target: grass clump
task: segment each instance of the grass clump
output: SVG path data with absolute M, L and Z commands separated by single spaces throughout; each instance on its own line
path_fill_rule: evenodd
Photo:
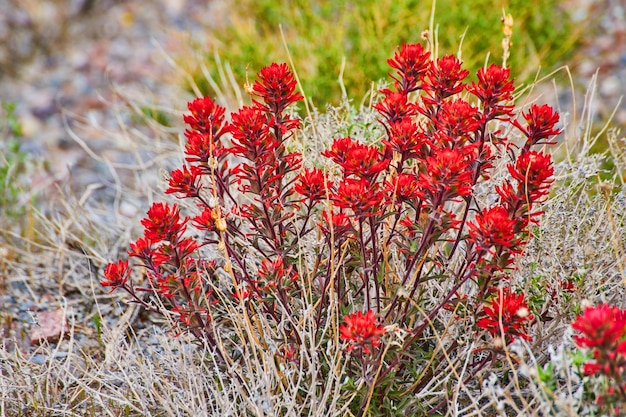
M 423 31 L 435 29 L 439 40 L 437 46 L 439 55 L 455 53 L 462 48 L 473 53 L 463 55 L 464 66 L 473 73 L 485 64 L 484 57 L 491 53 L 490 62 L 502 63 L 503 11 L 510 13 L 514 21 L 511 41 L 517 53 L 508 61 L 514 77 L 519 81 L 527 80 L 539 66 L 550 70 L 563 61 L 580 38 L 583 29 L 572 24 L 565 9 L 556 0 L 536 1 L 439 0 L 433 5 L 434 17 L 424 2 L 413 0 L 386 0 L 373 2 L 348 0 L 333 1 L 269 0 L 254 1 L 244 0 L 232 5 L 228 18 L 229 23 L 212 34 L 208 45 L 202 45 L 208 71 L 213 79 L 220 80 L 218 61 L 230 64 L 238 85 L 242 85 L 248 74 L 255 74 L 268 62 L 288 61 L 280 31 L 281 26 L 295 66 L 298 70 L 305 90 L 314 103 L 338 104 L 344 92 L 352 99 L 370 88 L 371 83 L 385 77 L 387 72 L 386 61 L 388 52 L 398 44 L 419 42 Z M 193 77 L 204 95 L 213 93 L 202 72 L 197 69 Z M 431 16 L 437 21 L 436 27 L 430 25 Z

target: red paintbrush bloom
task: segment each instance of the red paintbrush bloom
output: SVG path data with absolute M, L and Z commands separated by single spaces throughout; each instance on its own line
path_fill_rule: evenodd
M 438 206 L 448 201 L 458 197 L 465 197 L 471 194 L 473 186 L 472 180 L 473 172 L 471 165 L 473 161 L 475 148 L 472 144 L 461 148 L 445 149 L 436 151 L 434 155 L 431 155 L 426 158 L 425 172 L 420 172 L 419 179 L 421 198 L 426 201 L 429 201 L 432 206 Z
M 476 322 L 477 327 L 485 329 L 494 336 L 498 336 L 504 334 L 507 343 L 512 343 L 517 336 L 529 342 L 533 339 L 527 334 L 526 323 L 534 319 L 530 312 L 522 294 L 511 293 L 509 289 L 500 289 L 489 304 L 484 306 L 482 313 L 485 317 L 480 319 Z
M 380 205 L 383 200 L 384 194 L 379 191 L 376 183 L 371 184 L 365 179 L 344 178 L 340 183 L 336 192 L 331 195 L 334 204 L 338 207 L 352 210 L 357 217 L 368 217 L 380 214 Z
M 200 178 L 202 175 L 202 169 L 197 166 L 191 166 L 190 169 L 183 165 L 182 169 L 177 169 L 171 172 L 171 175 L 169 181 L 169 187 L 165 192 L 166 194 L 177 193 L 182 194 L 181 198 L 195 197 L 199 195 L 199 192 L 202 186 L 199 182 Z
M 258 79 L 254 84 L 253 91 L 264 99 L 266 110 L 274 114 L 282 113 L 284 109 L 291 104 L 303 99 L 302 95 L 296 91 L 297 82 L 294 76 L 289 69 L 286 63 L 279 64 L 273 63 L 271 65 L 263 68 L 258 75 Z
M 551 156 L 542 152 L 532 151 L 523 151 L 517 160 L 515 166 L 507 165 L 510 174 L 519 183 L 519 195 L 528 203 L 534 203 L 541 202 L 543 198 L 548 195 L 550 186 L 554 181 L 553 177 L 554 169 Z
M 513 124 L 521 130 L 528 138 L 525 148 L 527 149 L 534 145 L 541 144 L 554 144 L 557 142 L 548 140 L 551 136 L 555 136 L 561 133 L 560 129 L 555 127 L 559 120 L 559 114 L 553 110 L 551 106 L 545 104 L 540 106 L 533 104 L 528 112 L 522 114 L 527 124 L 527 128 L 522 127 L 518 121 L 514 119 Z
M 375 104 L 374 107 L 390 124 L 399 122 L 411 117 L 417 113 L 417 109 L 416 105 L 408 101 L 408 98 L 406 94 L 397 92 L 393 92 L 389 90 L 382 90 L 385 95 L 383 101 Z
M 318 223 L 323 233 L 327 236 L 333 236 L 335 240 L 340 240 L 349 236 L 354 230 L 349 217 L 343 213 L 334 213 L 329 217 L 327 211 L 322 211 L 322 222 Z
M 206 134 L 212 137 L 218 137 L 223 133 L 225 108 L 215 104 L 210 97 L 205 97 L 203 98 L 198 98 L 188 103 L 188 108 L 191 112 L 191 115 L 184 115 L 184 120 L 190 127 L 194 131 L 196 131 L 201 134 Z
M 206 163 L 211 158 L 219 158 L 225 155 L 227 151 L 218 140 L 217 138 L 207 134 L 203 134 L 196 131 L 185 131 L 185 135 L 187 139 L 187 143 L 185 146 L 185 154 L 188 156 L 184 159 L 188 162 L 199 162 Z
M 388 139 L 381 140 L 386 149 L 386 154 L 393 152 L 400 154 L 403 161 L 417 157 L 422 154 L 422 147 L 428 143 L 427 139 L 416 123 L 407 118 L 389 125 L 389 132 Z
M 348 342 L 348 346 L 347 351 L 350 352 L 354 350 L 367 354 L 371 353 L 373 348 L 378 348 L 380 345 L 380 336 L 386 333 L 385 328 L 379 324 L 373 312 L 370 310 L 365 314 L 358 312 L 344 316 L 344 322 L 346 323 L 339 326 L 340 338 Z
M 296 271 L 294 271 L 292 265 L 286 266 L 283 258 L 280 256 L 273 261 L 264 258 L 258 270 L 259 279 L 255 283 L 260 291 L 267 292 L 274 290 L 287 290 L 293 282 L 297 281 L 298 275 Z
M 509 80 L 510 70 L 491 63 L 487 69 L 481 68 L 477 73 L 478 83 L 472 83 L 468 90 L 480 100 L 485 118 L 489 120 L 503 116 L 510 116 L 514 107 L 512 104 L 500 104 L 503 102 L 511 102 L 513 98 L 512 94 L 514 90 L 513 80 Z
M 434 124 L 440 133 L 442 133 L 454 139 L 452 143 L 456 144 L 465 142 L 469 136 L 477 130 L 482 121 L 477 108 L 473 107 L 463 99 L 455 99 L 457 100 L 446 101 L 442 103 L 438 116 L 434 121 Z
M 323 199 L 325 198 L 327 191 L 332 193 L 332 182 L 328 180 L 322 171 L 318 168 L 314 168 L 310 170 L 306 168 L 297 178 L 297 180 L 294 186 L 294 190 L 303 196 L 311 202 Z
M 452 55 L 448 55 L 431 62 L 425 74 L 422 87 L 428 93 L 428 97 L 424 97 L 424 101 L 428 104 L 440 103 L 448 97 L 462 92 L 465 87 L 462 81 L 469 73 L 469 71 L 461 68 L 461 63 L 457 58 Z
M 397 70 L 397 76 L 391 75 L 389 76 L 396 81 L 396 87 L 399 92 L 408 93 L 420 89 L 419 83 L 421 75 L 427 70 L 430 56 L 430 53 L 423 48 L 421 44 L 403 44 L 399 52 L 394 53 L 394 58 L 387 60 L 389 66 Z
M 354 175 L 360 178 L 372 180 L 382 171 L 386 169 L 390 162 L 389 160 L 385 158 L 377 148 L 373 146 L 368 146 L 359 142 L 355 142 L 349 137 L 334 140 L 330 150 L 323 151 L 321 155 L 330 158 L 336 163 L 343 168 L 344 176 Z
M 214 211 L 208 208 L 204 208 L 203 212 L 199 216 L 195 216 L 192 220 L 193 225 L 199 230 L 212 231 L 217 231 L 215 222 L 217 216 L 219 219 L 219 211 Z
M 238 113 L 233 113 L 231 123 L 228 127 L 228 131 L 233 135 L 233 144 L 229 151 L 232 154 L 243 157 L 251 161 L 255 161 L 259 159 L 264 160 L 273 157 L 274 151 L 280 144 L 270 135 L 265 112 L 255 107 L 251 107 L 243 106 Z
M 582 333 L 580 336 L 574 336 L 574 340 L 577 346 L 584 348 L 594 348 L 598 347 L 607 348 L 615 348 L 618 342 L 626 336 L 626 311 L 610 305 L 603 304 L 595 307 L 586 307 L 581 315 L 580 314 L 572 324 L 572 328 Z
M 112 287 L 111 291 L 126 284 L 130 275 L 130 271 L 129 264 L 128 260 L 124 261 L 120 260 L 116 263 L 110 263 L 105 267 L 104 274 L 105 280 L 100 281 L 100 285 L 104 287 Z
M 520 243 L 515 230 L 516 220 L 510 218 L 509 214 L 505 208 L 501 206 L 495 206 L 488 209 L 484 209 L 476 215 L 475 221 L 468 222 L 469 236 L 469 240 L 475 243 L 479 249 L 487 250 L 494 246 L 501 246 L 511 249 L 515 249 Z
M 399 204 L 408 201 L 413 201 L 419 197 L 419 183 L 417 178 L 415 175 L 406 173 L 400 173 L 393 177 L 390 181 L 386 181 L 384 186 L 385 192 L 389 201 L 394 201 Z
M 164 240 L 172 242 L 177 241 L 180 236 L 185 231 L 187 218 L 181 220 L 179 210 L 175 203 L 171 206 L 167 203 L 154 203 L 147 212 L 148 217 L 140 221 L 144 228 L 144 237 L 152 242 L 158 242 Z

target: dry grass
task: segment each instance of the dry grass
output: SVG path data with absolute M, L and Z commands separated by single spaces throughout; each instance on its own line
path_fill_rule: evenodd
M 252 317 L 234 307 L 224 313 L 238 325 L 236 339 L 245 341 L 239 352 L 242 358 L 225 372 L 211 352 L 203 351 L 185 336 L 175 337 L 176 326 L 124 303 L 123 295 L 106 293 L 98 284 L 104 264 L 123 254 L 129 241 L 139 237 L 138 222 L 152 200 L 161 198 L 165 175 L 181 158 L 181 127 L 166 128 L 142 116 L 141 103 L 120 92 L 121 103 L 110 105 L 119 121 L 117 130 L 104 132 L 110 139 L 111 149 L 105 154 L 92 153 L 94 160 L 107 168 L 100 183 L 81 190 L 79 196 L 63 188 L 47 198 L 50 204 L 34 209 L 34 234 L 13 227 L 2 230 L 0 272 L 0 416 L 345 416 L 350 399 L 342 396 L 344 358 L 336 332 L 338 317 L 331 315 L 322 327 L 329 335 L 327 345 L 317 346 L 313 332 L 312 314 L 293 324 L 304 343 L 299 354 L 299 363 L 280 363 L 275 356 L 282 330 L 265 324 L 261 316 Z M 466 384 L 462 383 L 468 360 L 477 346 L 471 329 L 442 314 L 429 332 L 435 348 L 460 329 L 467 335 L 456 357 L 448 357 L 439 374 L 421 391 L 424 403 L 447 397 L 450 403 L 448 416 L 535 415 L 574 416 L 584 414 L 592 403 L 583 395 L 584 381 L 577 375 L 569 325 L 580 305 L 605 301 L 624 306 L 626 219 L 626 190 L 618 174 L 610 184 L 602 181 L 606 158 L 619 167 L 625 167 L 624 141 L 615 130 L 605 134 L 612 153 L 591 156 L 592 126 L 571 120 L 561 154 L 569 156 L 557 164 L 557 181 L 541 222 L 515 275 L 518 285 L 530 293 L 558 288 L 560 279 L 575 279 L 578 287 L 570 296 L 558 291 L 556 297 L 544 299 L 545 320 L 533 327 L 533 343 L 511 345 L 507 362 Z M 366 99 L 359 110 L 347 105 L 321 113 L 314 113 L 299 136 L 305 155 L 317 155 L 332 139 L 349 131 L 352 136 L 370 138 L 377 130 L 376 117 Z M 34 326 L 32 309 L 63 309 L 71 326 L 61 342 L 32 346 L 27 335 Z M 146 101 L 179 118 L 185 99 L 175 94 L 158 100 L 144 95 Z M 536 369 L 554 365 L 554 379 L 541 381 Z M 332 368 L 329 381 L 316 379 L 321 362 Z M 239 94 L 222 92 L 222 103 L 238 101 Z M 80 143 L 80 124 L 71 130 Z M 303 311 L 314 310 L 305 297 Z M 493 178 L 506 175 L 504 166 Z M 168 100 L 179 108 L 169 110 Z M 220 342 L 229 347 L 228 336 Z

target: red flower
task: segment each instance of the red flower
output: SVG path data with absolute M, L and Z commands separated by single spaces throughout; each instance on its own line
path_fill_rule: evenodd
M 417 113 L 417 109 L 415 104 L 408 102 L 408 98 L 405 93 L 393 92 L 389 90 L 385 90 L 381 91 L 385 94 L 383 101 L 375 104 L 374 107 L 390 124 L 399 122 L 411 117 Z
M 380 336 L 386 332 L 383 326 L 378 323 L 373 312 L 370 310 L 365 314 L 358 312 L 344 316 L 344 322 L 346 323 L 339 326 L 340 337 L 349 343 L 347 350 L 349 352 L 356 350 L 365 354 L 370 354 L 372 348 L 376 348 L 380 346 Z
M 571 327 L 583 334 L 579 336 L 574 336 L 574 340 L 577 346 L 584 348 L 609 347 L 614 348 L 618 342 L 626 335 L 626 311 L 620 309 L 616 307 L 604 304 L 596 307 L 585 307 L 583 314 L 578 316 Z
M 392 178 L 391 181 L 385 181 L 385 190 L 389 201 L 394 201 L 397 203 L 401 203 L 414 200 L 419 197 L 419 182 L 414 174 L 400 173 Z
M 348 216 L 343 213 L 333 213 L 330 217 L 326 211 L 322 211 L 322 220 L 319 225 L 324 234 L 328 236 L 333 236 L 335 240 L 340 240 L 349 236 L 353 231 L 353 227 Z
M 436 62 L 431 61 L 423 81 L 423 89 L 428 93 L 428 97 L 424 97 L 424 101 L 428 104 L 440 103 L 446 98 L 459 93 L 464 90 L 464 84 L 461 82 L 470 72 L 461 68 L 461 63 L 457 58 L 452 55 L 448 55 L 438 59 Z
M 179 210 L 176 204 L 170 205 L 166 203 L 154 203 L 148 211 L 148 217 L 140 221 L 145 230 L 144 233 L 145 238 L 152 242 L 158 242 L 164 240 L 172 242 L 177 241 L 180 236 L 185 231 L 187 218 L 181 220 Z
M 473 170 L 471 166 L 474 156 L 475 146 L 469 145 L 462 148 L 445 149 L 437 151 L 426 158 L 425 172 L 421 172 L 419 176 L 420 191 L 422 199 L 430 202 L 432 207 L 441 205 L 445 202 L 458 197 L 465 197 L 471 194 L 473 186 L 472 180 Z
M 343 168 L 344 176 L 354 175 L 360 178 L 369 179 L 373 179 L 377 174 L 386 169 L 390 161 L 384 157 L 374 146 L 368 146 L 359 142 L 355 142 L 349 137 L 334 140 L 330 150 L 322 152 L 323 156 L 330 158 L 336 163 Z
M 403 44 L 399 52 L 394 53 L 394 58 L 387 61 L 389 66 L 397 70 L 397 77 L 390 74 L 390 77 L 396 81 L 396 87 L 399 92 L 406 93 L 418 90 L 420 88 L 418 84 L 421 76 L 427 69 L 430 56 L 430 53 L 424 50 L 421 44 Z
M 275 149 L 280 145 L 269 133 L 269 128 L 267 124 L 267 118 L 264 112 L 258 108 L 243 106 L 238 113 L 232 113 L 232 121 L 228 128 L 233 137 L 233 145 L 229 151 L 235 155 L 244 157 L 251 161 L 255 161 L 260 158 L 264 162 L 273 158 Z
M 528 138 L 525 148 L 539 144 L 554 144 L 557 142 L 548 140 L 551 136 L 555 136 L 561 133 L 561 130 L 555 127 L 559 120 L 559 114 L 553 110 L 551 106 L 545 104 L 540 106 L 533 104 L 528 112 L 522 114 L 527 123 L 527 128 L 522 127 L 516 119 L 512 123 L 521 130 Z
M 104 287 L 112 287 L 111 291 L 117 288 L 124 286 L 127 282 L 130 274 L 129 263 L 127 260 L 125 261 L 120 260 L 116 263 L 110 263 L 105 267 L 104 274 L 105 280 L 100 281 L 100 285 Z
M 219 218 L 219 212 L 214 213 L 213 209 L 205 208 L 204 209 L 200 216 L 197 216 L 192 219 L 193 224 L 196 228 L 200 230 L 211 231 L 217 231 L 215 223 L 216 218 Z
M 509 102 L 513 100 L 512 94 L 514 90 L 513 80 L 509 80 L 510 70 L 493 64 L 486 69 L 482 67 L 477 73 L 478 83 L 472 83 L 468 90 L 478 98 L 482 104 L 484 116 L 488 120 L 503 116 L 509 116 L 515 106 L 499 104 L 502 102 Z
M 500 289 L 494 297 L 489 305 L 484 305 L 482 314 L 486 316 L 477 321 L 477 327 L 485 329 L 495 337 L 504 333 L 507 343 L 512 343 L 517 336 L 529 342 L 533 339 L 526 334 L 526 323 L 534 319 L 530 312 L 522 294 L 518 294 L 511 293 L 509 289 Z
M 188 103 L 188 108 L 191 112 L 191 115 L 184 115 L 183 117 L 185 122 L 189 125 L 191 129 L 201 134 L 207 134 L 211 137 L 217 137 L 221 135 L 223 126 L 224 118 L 225 108 L 215 104 L 210 97 L 205 97 L 203 98 L 198 98 Z
M 463 144 L 471 134 L 477 130 L 481 123 L 481 119 L 477 108 L 473 107 L 463 99 L 448 101 L 443 102 L 437 118 L 433 121 L 439 132 L 445 134 L 453 139 L 452 144 Z
M 495 206 L 488 209 L 483 209 L 481 213 L 477 214 L 474 222 L 468 222 L 469 234 L 469 240 L 476 243 L 477 248 L 487 250 L 493 246 L 500 246 L 512 249 L 519 245 L 520 241 L 516 236 L 515 230 L 516 220 L 510 218 L 506 209 L 501 206 Z
M 415 123 L 407 118 L 389 125 L 389 132 L 388 139 L 381 140 L 386 149 L 386 153 L 395 152 L 401 155 L 403 161 L 420 156 L 422 152 L 422 147 L 428 143 L 427 139 Z
M 324 199 L 326 195 L 327 191 L 332 192 L 332 182 L 327 180 L 327 179 L 323 172 L 318 168 L 314 168 L 310 170 L 306 169 L 297 177 L 297 181 L 294 186 L 294 190 L 308 199 L 312 202 L 313 201 Z
M 165 192 L 166 194 L 177 193 L 181 193 L 183 198 L 195 197 L 199 195 L 199 192 L 202 186 L 199 182 L 199 180 L 202 175 L 202 169 L 197 166 L 191 166 L 191 170 L 187 166 L 183 166 L 182 169 L 177 169 L 171 172 L 171 175 L 169 181 L 169 187 Z
M 524 199 L 527 203 L 535 203 L 540 202 L 544 197 L 548 195 L 550 186 L 554 181 L 552 177 L 554 170 L 552 163 L 552 159 L 550 155 L 535 151 L 523 151 L 516 161 L 515 167 L 509 164 L 507 167 L 512 177 L 518 181 L 519 187 L 519 196 Z
M 334 204 L 338 207 L 352 210 L 357 217 L 367 217 L 380 214 L 380 205 L 383 199 L 384 195 L 379 191 L 376 183 L 371 184 L 364 179 L 344 178 L 339 185 L 336 193 L 331 196 Z
M 203 134 L 196 131 L 185 131 L 185 135 L 187 139 L 187 143 L 185 146 L 185 154 L 188 156 L 184 159 L 188 162 L 199 162 L 206 163 L 211 157 L 219 158 L 226 155 L 226 150 L 218 140 L 218 138 L 207 134 Z
M 293 269 L 293 265 L 286 266 L 282 257 L 280 256 L 273 261 L 264 258 L 258 270 L 258 275 L 260 279 L 255 282 L 259 290 L 266 292 L 273 290 L 287 290 L 293 282 L 297 281 L 299 275 Z
M 255 93 L 262 97 L 265 103 L 265 109 L 274 114 L 282 113 L 284 109 L 293 103 L 303 99 L 303 96 L 296 92 L 297 81 L 289 69 L 286 63 L 279 64 L 273 63 L 271 65 L 263 68 L 258 75 L 258 80 L 254 83 L 253 90 Z

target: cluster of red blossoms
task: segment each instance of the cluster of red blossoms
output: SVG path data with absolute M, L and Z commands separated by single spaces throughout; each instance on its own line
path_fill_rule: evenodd
M 610 384 L 606 394 L 597 398 L 599 405 L 618 404 L 626 404 L 626 311 L 613 306 L 603 304 L 595 307 L 586 307 L 583 312 L 572 324 L 572 328 L 582 334 L 574 336 L 574 342 L 579 348 L 590 349 L 595 361 L 584 363 L 583 370 L 585 374 L 598 376 L 603 375 L 609 378 Z M 619 407 L 611 409 L 615 415 L 619 415 Z
M 532 106 L 517 119 L 512 102 L 514 86 L 508 69 L 494 65 L 478 70 L 476 83 L 465 83 L 468 72 L 454 55 L 435 59 L 420 44 L 404 45 L 389 61 L 393 85 L 381 91 L 383 98 L 375 105 L 385 136 L 377 143 L 366 143 L 351 137 L 337 138 L 321 155 L 331 162 L 323 169 L 306 164 L 290 141 L 301 124 L 288 108 L 303 99 L 286 64 L 273 64 L 261 70 L 251 90 L 252 102 L 226 118 L 225 109 L 207 97 L 194 100 L 188 106 L 185 154 L 185 165 L 171 172 L 166 193 L 194 202 L 196 211 L 185 218 L 176 204 L 154 203 L 143 220 L 144 236 L 131 244 L 128 254 L 146 271 L 147 282 L 135 285 L 128 260 L 107 265 L 101 285 L 121 289 L 146 308 L 178 318 L 183 328 L 213 349 L 222 349 L 215 332 L 228 331 L 231 338 L 238 323 L 229 322 L 227 313 L 234 306 L 249 308 L 253 315 L 262 314 L 283 331 L 292 360 L 302 342 L 294 326 L 307 314 L 315 314 L 319 337 L 329 337 L 320 327 L 331 317 L 344 317 L 337 333 L 353 356 L 375 358 L 387 325 L 394 324 L 408 335 L 380 380 L 393 368 L 398 380 L 414 377 L 400 366 L 423 338 L 423 332 L 444 307 L 462 303 L 469 306 L 476 328 L 510 343 L 517 338 L 529 340 L 528 327 L 534 319 L 522 295 L 511 292 L 508 274 L 527 241 L 531 224 L 538 223 L 539 204 L 547 198 L 553 175 L 551 156 L 534 148 L 553 143 L 559 117 L 549 106 Z M 494 203 L 485 207 L 473 196 L 477 185 L 488 178 L 498 158 L 509 158 L 510 177 L 493 189 Z M 444 277 L 451 278 L 438 288 L 440 298 L 424 318 L 415 307 L 427 282 Z M 167 312 L 145 302 L 136 291 L 149 292 L 160 298 Z M 510 140 L 504 126 L 522 133 L 521 144 Z M 317 243 L 314 249 L 302 244 L 307 236 Z M 473 287 L 470 296 L 459 291 Z

